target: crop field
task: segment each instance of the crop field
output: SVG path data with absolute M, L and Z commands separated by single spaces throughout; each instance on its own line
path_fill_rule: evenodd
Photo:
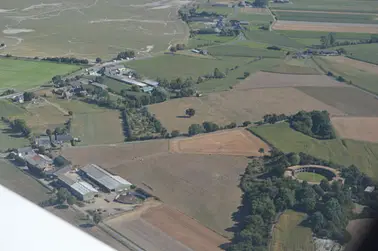
M 232 122 L 241 123 L 246 120 L 255 121 L 261 120 L 264 115 L 268 113 L 282 113 L 289 114 L 294 113 L 300 110 L 327 110 L 334 115 L 341 115 L 345 113 L 333 107 L 325 104 L 293 88 L 267 88 L 265 89 L 233 90 L 225 92 L 213 93 L 199 98 L 194 97 L 175 99 L 165 102 L 148 106 L 149 111 L 156 116 L 169 131 L 174 130 L 179 130 L 182 132 L 187 132 L 189 126 L 194 123 L 202 124 L 205 120 L 216 123 L 219 125 L 225 125 Z M 184 117 L 187 108 L 192 108 L 196 110 L 196 115 L 190 118 Z M 299 108 L 297 104 L 301 104 Z
M 163 205 L 158 207 L 150 209 L 146 213 L 142 214 L 142 218 L 162 231 L 166 233 L 170 236 L 179 241 L 185 245 L 193 250 L 201 250 L 205 251 L 220 250 L 219 246 L 229 242 L 226 238 L 224 238 L 212 231 L 206 228 L 201 225 L 196 221 L 192 219 L 180 212 L 169 207 Z
M 40 86 L 51 80 L 52 77 L 56 75 L 63 75 L 74 71 L 80 68 L 74 65 L 61 64 L 46 62 L 27 61 L 21 60 L 0 58 L 0 89 L 11 88 L 18 90 L 23 90 L 30 89 L 34 87 Z M 0 21 L 1 19 L 1 13 L 0 15 Z M 0 36 L 0 42 L 1 40 L 1 34 Z
M 362 5 L 360 1 L 336 0 L 329 0 L 331 1 L 323 0 L 318 1 L 315 3 L 310 0 L 291 0 L 292 4 L 271 3 L 270 6 L 274 9 L 292 10 L 321 11 L 339 12 L 370 13 L 378 13 L 378 3 L 371 1 L 366 1 Z
M 332 123 L 336 130 L 338 134 L 341 138 L 351 139 L 370 142 L 374 142 L 378 143 L 378 130 L 377 132 L 378 124 L 378 118 L 374 117 L 332 117 Z
M 245 31 L 244 33 L 246 37 L 250 40 L 258 42 L 263 43 L 280 46 L 285 47 L 300 49 L 300 48 L 304 48 L 304 45 L 290 38 L 276 32 L 272 31 L 251 30 L 249 31 Z
M 326 104 L 336 108 L 351 116 L 378 116 L 378 100 L 372 95 L 368 93 L 362 91 L 356 88 L 352 88 L 346 87 L 347 88 L 327 87 L 297 87 L 297 89 L 305 93 Z
M 247 131 L 243 129 L 233 130 L 221 131 L 208 134 L 200 135 L 188 138 L 183 138 L 175 139 L 170 141 L 170 151 L 178 153 L 205 154 L 237 155 L 249 157 L 250 156 L 262 156 L 258 149 L 263 148 L 267 153 L 269 150 L 269 146 L 264 142 Z
M 334 12 L 330 13 L 324 12 L 302 12 L 296 11 L 292 12 L 288 11 L 277 11 L 273 12 L 276 14 L 278 20 L 302 21 L 311 22 L 317 22 L 340 23 L 349 23 L 372 24 L 378 24 L 378 18 L 377 20 L 378 15 L 374 15 L 360 14 L 353 13 L 352 15 L 349 13 L 338 13 Z
M 240 175 L 244 172 L 248 159 L 244 157 L 217 155 L 201 155 L 169 153 L 167 140 L 156 140 L 135 143 L 121 144 L 112 146 L 82 147 L 63 149 L 62 154 L 75 163 L 82 165 L 89 163 L 95 163 L 124 178 L 136 185 L 155 195 L 168 205 L 178 209 L 185 214 L 196 219 L 202 224 L 229 238 L 232 234 L 224 229 L 231 227 L 234 223 L 231 217 L 232 213 L 236 211 L 241 199 L 241 191 L 238 187 Z
M 275 30 L 279 30 L 302 31 L 312 31 L 335 32 L 341 32 L 370 33 L 378 33 L 378 24 L 368 24 L 346 23 L 341 23 L 319 22 L 293 21 L 279 20 L 271 27 Z
M 278 32 L 290 38 L 303 39 L 316 39 L 320 41 L 321 36 L 325 36 L 329 34 L 328 32 L 316 31 L 301 31 L 289 30 L 285 31 L 283 30 Z M 342 32 L 335 32 L 333 37 L 337 40 L 352 40 L 369 39 L 371 38 L 371 34 L 367 33 L 362 33 Z
M 311 251 L 315 250 L 312 240 L 312 233 L 310 228 L 300 226 L 301 222 L 306 218 L 306 214 L 290 210 L 286 210 L 280 217 L 278 223 L 274 227 L 273 232 L 273 236 L 270 245 L 270 251 L 292 250 Z
M 228 72 L 227 76 L 222 79 L 212 79 L 201 83 L 195 86 L 200 92 L 207 93 L 225 91 L 236 86 L 239 83 L 243 81 L 244 77 L 244 72 L 248 72 L 251 74 L 258 71 L 271 69 L 274 65 L 278 64 L 282 59 L 270 58 L 265 58 L 261 60 L 254 61 L 254 59 L 250 59 L 251 61 L 243 65 L 239 65 L 238 68 Z M 222 60 L 227 60 L 227 58 L 223 58 Z
M 374 64 L 378 64 L 378 44 L 358 44 L 360 45 L 346 46 L 345 48 L 347 51 L 347 55 L 352 58 L 370 63 Z
M 220 45 L 218 46 L 209 47 L 207 52 L 213 56 L 222 56 L 243 57 L 254 57 L 275 58 L 281 58 L 285 55 L 282 51 L 268 50 L 267 49 L 251 48 L 246 46 L 232 45 Z
M 341 87 L 346 86 L 341 83 L 323 75 L 302 75 L 286 74 L 282 74 L 266 72 L 257 72 L 246 79 L 239 84 L 234 87 L 235 90 L 245 90 L 257 88 L 269 88 L 288 87 L 311 86 L 330 86 Z
M 362 61 L 352 59 L 347 57 L 336 56 L 332 57 L 329 57 L 325 59 L 332 64 L 346 65 L 344 66 L 349 67 L 354 67 L 356 72 L 357 70 L 361 72 L 361 74 L 365 73 L 370 74 L 374 74 L 378 76 L 378 65 L 364 62 Z M 349 48 L 351 47 L 346 47 Z
M 284 152 L 304 152 L 319 158 L 332 161 L 339 164 L 348 166 L 353 164 L 360 168 L 360 170 L 374 178 L 378 178 L 378 144 L 374 143 L 350 140 L 345 139 L 343 140 L 338 139 L 330 140 L 318 140 L 291 129 L 287 123 L 281 123 L 277 124 L 256 127 L 252 127 L 251 130 L 271 144 Z
M 35 203 L 38 203 L 48 199 L 49 197 L 48 190 L 35 180 L 31 177 L 22 172 L 19 168 L 4 160 L 0 160 L 0 184 L 15 192 L 29 200 Z
M 311 182 L 315 182 L 317 183 L 324 179 L 327 180 L 325 176 L 316 173 L 308 172 L 301 172 L 297 174 L 296 173 L 296 177 L 301 180 Z
M 314 59 L 325 72 L 330 71 L 336 76 L 340 75 L 346 79 L 346 81 L 352 81 L 353 84 L 365 90 L 373 93 L 378 94 L 378 86 L 376 81 L 378 74 L 374 73 L 375 66 L 369 66 L 360 62 L 356 61 L 355 65 L 349 60 L 330 59 L 326 57 L 318 57 Z
M 317 69 L 315 65 L 310 66 L 310 65 L 312 61 L 310 59 L 309 61 L 309 65 L 305 65 L 305 63 L 301 65 L 292 64 L 289 62 L 283 62 L 275 66 L 268 70 L 268 72 L 284 74 L 306 75 L 320 75 L 320 71 L 318 70 Z M 305 60 L 301 61 L 305 62 Z
M 187 1 L 164 0 L 155 2 L 147 0 L 130 0 L 125 3 L 114 0 L 105 1 L 99 0 L 76 0 L 68 2 L 41 3 L 37 0 L 31 0 L 26 2 L 22 0 L 6 1 L 2 6 L 3 12 L 0 16 L 0 27 L 1 31 L 0 41 L 4 41 L 7 47 L 3 52 L 14 55 L 35 56 L 73 56 L 94 59 L 98 57 L 109 59 L 117 53 L 126 49 L 133 49 L 140 55 L 147 55 L 151 52 L 157 52 L 167 49 L 170 43 L 184 42 L 187 38 L 189 32 L 186 26 L 178 17 L 176 12 L 181 5 L 189 2 Z M 60 32 L 55 32 L 58 25 Z M 114 41 L 123 41 L 118 43 Z
M 205 74 L 213 72 L 215 68 L 219 68 L 222 72 L 227 68 L 231 68 L 237 65 L 244 64 L 242 63 L 248 59 L 233 58 L 229 58 L 226 60 L 211 59 L 207 59 L 196 57 L 192 57 L 181 55 L 163 55 L 148 59 L 135 61 L 132 61 L 126 64 L 129 67 L 138 71 L 139 73 L 148 77 L 155 78 L 159 77 L 164 78 L 171 80 L 179 77 L 183 78 L 188 77 L 192 77 L 195 79 Z

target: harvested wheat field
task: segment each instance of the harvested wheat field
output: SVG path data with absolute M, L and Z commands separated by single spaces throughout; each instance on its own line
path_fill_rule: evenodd
M 374 142 L 378 142 L 378 117 L 332 117 L 332 123 L 336 130 L 338 134 L 341 138 L 352 139 L 362 141 Z
M 315 31 L 338 32 L 344 32 L 367 33 L 378 33 L 378 24 L 366 24 L 344 23 L 336 23 L 316 22 L 294 21 L 286 21 L 278 20 L 273 26 L 273 30 L 288 30 L 311 31 Z
M 338 56 L 334 56 L 332 57 L 326 57 L 326 59 L 334 63 L 344 64 L 352 67 L 361 71 L 370 73 L 374 74 L 378 74 L 378 66 L 374 64 L 367 63 L 362 61 L 352 59 L 347 57 Z
M 238 187 L 240 180 L 240 175 L 243 174 L 248 162 L 247 158 L 238 156 L 181 154 L 168 152 L 168 141 L 149 141 L 111 146 L 87 147 L 76 147 L 63 150 L 62 154 L 74 163 L 82 165 L 89 163 L 95 163 L 126 179 L 156 196 L 168 205 L 176 208 L 190 217 L 194 218 L 207 227 L 227 237 L 233 236 L 226 229 L 233 226 L 232 213 L 236 212 L 241 202 L 241 191 Z
M 229 240 L 219 235 L 198 223 L 196 220 L 190 218 L 177 210 L 164 205 L 153 208 L 142 214 L 142 219 L 146 221 L 167 234 L 171 237 L 185 245 L 193 250 L 209 251 L 214 250 L 223 250 L 218 247 L 229 242 Z
M 263 148 L 267 153 L 270 147 L 263 141 L 246 130 L 244 129 L 239 129 L 235 130 L 220 131 L 213 133 L 198 135 L 193 137 L 176 139 L 170 141 L 170 151 L 180 153 L 205 154 L 237 155 L 244 156 L 262 156 L 258 149 Z
M 328 86 L 343 87 L 348 86 L 323 75 L 305 75 L 289 74 L 285 74 L 262 72 L 258 72 L 253 74 L 245 80 L 233 87 L 236 90 L 245 90 L 257 88 L 270 88 L 287 87 L 310 86 Z
M 156 116 L 169 131 L 174 130 L 179 130 L 182 132 L 187 132 L 189 125 L 196 123 L 200 124 L 206 121 L 214 122 L 220 125 L 225 125 L 232 122 L 241 123 L 246 120 L 253 121 L 260 121 L 262 117 L 268 113 L 272 113 L 281 114 L 279 113 L 291 114 L 301 110 L 328 110 L 331 115 L 343 115 L 344 113 L 334 107 L 327 105 L 316 99 L 304 93 L 293 88 L 266 88 L 264 89 L 234 90 L 210 94 L 199 98 L 195 97 L 176 99 L 161 103 L 148 106 L 149 111 Z M 196 110 L 196 114 L 189 118 L 184 116 L 186 108 L 192 108 Z

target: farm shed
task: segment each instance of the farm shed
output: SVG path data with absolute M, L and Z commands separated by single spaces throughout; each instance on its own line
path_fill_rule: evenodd
M 81 168 L 81 172 L 84 176 L 90 180 L 95 183 L 107 192 L 121 191 L 124 190 L 129 189 L 132 184 L 129 182 L 118 176 L 113 175 L 98 166 L 94 164 L 89 164 Z
M 159 84 L 159 82 L 153 80 L 147 79 L 142 81 L 144 82 L 144 83 L 150 86 L 157 87 Z
M 58 184 L 66 188 L 74 195 L 79 199 L 84 201 L 88 201 L 94 198 L 94 196 L 99 193 L 98 192 L 93 186 L 86 182 L 81 180 L 75 180 L 71 178 L 64 174 L 58 176 Z
M 34 150 L 30 147 L 24 147 L 22 148 L 18 148 L 17 150 L 18 156 L 23 158 L 24 157 L 27 155 L 33 155 L 35 154 Z
M 29 170 L 34 173 L 39 175 L 46 171 L 48 171 L 52 169 L 53 167 L 53 161 L 49 158 L 46 156 L 33 153 L 35 154 L 30 154 L 25 156 L 24 159 L 27 165 Z
M 146 93 L 151 93 L 154 89 L 154 87 L 148 86 L 144 87 L 142 87 L 142 91 Z

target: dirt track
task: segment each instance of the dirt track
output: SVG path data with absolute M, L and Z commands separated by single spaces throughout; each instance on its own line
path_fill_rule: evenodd
M 263 148 L 267 153 L 270 147 L 264 142 L 249 132 L 243 129 L 221 131 L 213 133 L 200 135 L 189 138 L 184 138 L 172 140 L 170 143 L 170 151 L 180 153 L 205 154 L 237 155 L 244 156 L 261 156 L 261 153 L 258 152 L 260 148 Z
M 378 33 L 378 24 L 364 24 L 342 23 L 337 23 L 315 22 L 291 21 L 286 21 L 278 20 L 273 26 L 273 30 L 291 30 L 314 31 L 338 32 L 344 32 L 367 33 L 371 33 L 373 34 Z
M 378 117 L 332 117 L 332 123 L 340 137 L 348 139 L 352 139 L 356 140 L 372 142 L 378 142 L 378 130 L 377 132 L 378 124 Z

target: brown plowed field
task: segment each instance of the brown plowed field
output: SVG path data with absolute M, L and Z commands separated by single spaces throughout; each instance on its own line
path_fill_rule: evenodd
M 362 61 L 352 59 L 347 57 L 338 56 L 335 56 L 331 57 L 326 57 L 326 59 L 334 63 L 344 64 L 355 68 L 359 70 L 375 74 L 378 74 L 378 66 L 374 64 L 367 63 Z
M 221 131 L 213 133 L 200 135 L 189 138 L 184 138 L 171 140 L 170 145 L 170 151 L 180 153 L 205 154 L 239 155 L 242 156 L 262 156 L 258 151 L 262 147 L 267 153 L 270 147 L 263 141 L 249 132 L 243 129 L 238 129 L 234 130 Z
M 281 114 L 279 113 L 291 114 L 303 110 L 311 111 L 312 110 L 328 110 L 331 115 L 345 115 L 340 110 L 325 104 L 293 88 L 266 88 L 264 89 L 234 90 L 210 94 L 199 98 L 193 97 L 177 99 L 173 99 L 165 102 L 148 106 L 149 111 L 156 116 L 169 131 L 174 130 L 179 130 L 182 132 L 187 132 L 189 126 L 196 123 L 201 124 L 205 121 L 215 122 L 219 125 L 225 125 L 232 122 L 241 123 L 246 120 L 255 121 L 261 120 L 263 116 L 268 113 L 272 113 Z M 184 116 L 186 108 L 192 108 L 196 110 L 196 114 L 190 118 Z
M 285 74 L 262 72 L 258 72 L 253 74 L 245 80 L 233 87 L 236 90 L 245 90 L 257 88 L 272 88 L 287 87 L 310 86 L 328 86 L 343 87 L 348 86 L 323 75 L 305 75 L 289 74 Z
M 293 21 L 287 21 L 279 20 L 271 27 L 275 30 L 292 30 L 311 31 L 315 31 L 338 32 L 345 32 L 366 33 L 378 33 L 378 25 L 374 24 L 360 24 L 338 23 L 315 22 Z
M 76 164 L 83 165 L 89 163 L 95 163 L 124 178 L 158 197 L 169 206 L 176 208 L 190 217 L 194 218 L 207 227 L 227 237 L 233 236 L 226 229 L 233 226 L 232 213 L 236 212 L 241 202 L 241 191 L 238 186 L 240 182 L 240 175 L 243 174 L 248 162 L 247 158 L 238 156 L 186 154 L 168 153 L 168 140 L 138 142 L 113 146 L 76 147 L 63 150 L 62 154 Z
M 174 209 L 163 205 L 152 209 L 143 214 L 142 218 L 146 221 L 175 239 L 193 250 L 209 251 L 216 250 L 223 250 L 218 247 L 229 242 L 228 240 L 203 226 L 193 219 Z
M 332 117 L 332 123 L 340 137 L 348 139 L 352 139 L 356 140 L 372 142 L 378 142 L 378 117 Z

